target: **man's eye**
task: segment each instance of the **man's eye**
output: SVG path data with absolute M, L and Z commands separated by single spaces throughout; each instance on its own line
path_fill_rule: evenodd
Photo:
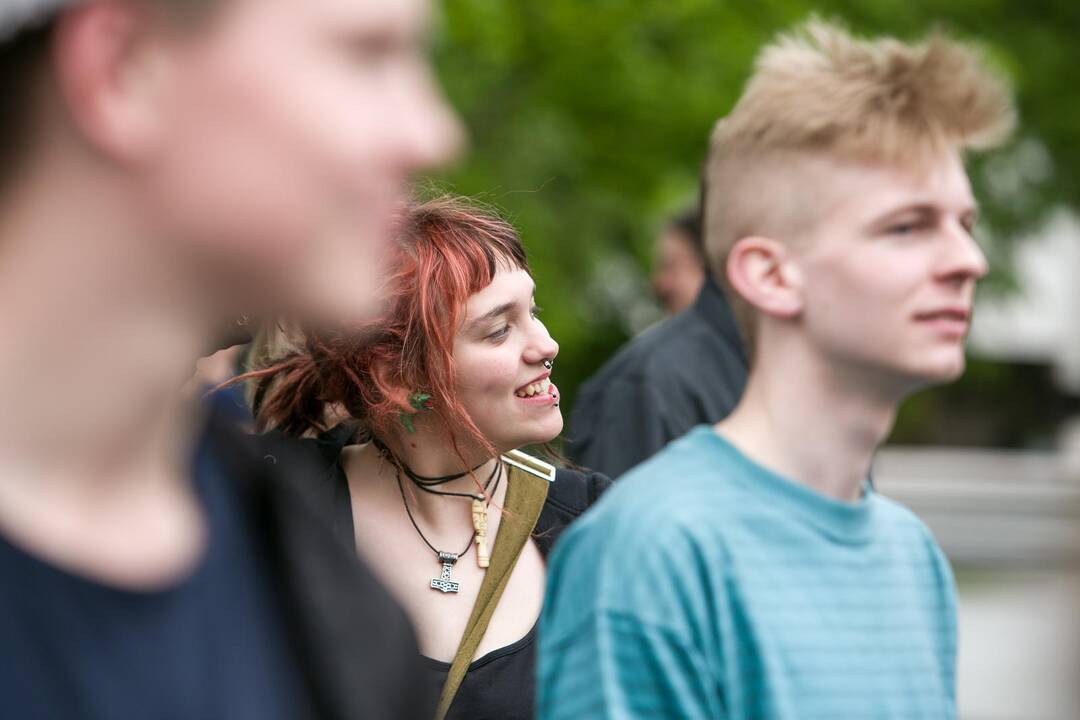
M 891 235 L 909 235 L 915 232 L 919 229 L 919 225 L 916 223 L 899 223 L 890 227 L 885 231 Z

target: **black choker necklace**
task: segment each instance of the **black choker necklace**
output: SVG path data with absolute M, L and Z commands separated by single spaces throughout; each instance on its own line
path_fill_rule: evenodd
M 469 470 L 454 474 L 433 477 L 423 476 L 416 473 L 405 463 L 401 460 L 384 444 L 375 438 L 372 442 L 384 457 L 403 471 L 417 487 L 433 494 L 470 498 L 477 499 L 477 495 L 466 493 L 442 491 L 435 491 L 431 488 L 451 482 L 472 474 L 482 467 L 484 463 L 478 465 Z
M 497 490 L 502 478 L 502 458 L 496 458 L 493 470 L 483 487 L 483 492 L 478 494 L 432 490 L 432 487 L 453 481 L 475 472 L 482 464 L 471 470 L 457 474 L 431 478 L 417 475 L 380 442 L 372 441 L 380 453 L 395 467 L 397 483 L 408 518 L 419 536 L 434 554 L 442 567 L 440 578 L 430 579 L 430 588 L 444 593 L 459 592 L 460 584 L 452 579 L 452 568 L 461 556 L 465 556 L 475 541 L 477 545 L 477 561 L 480 568 L 488 568 L 490 556 L 487 544 L 487 514 L 489 500 Z M 403 471 L 420 490 L 437 495 L 470 498 L 472 502 L 472 517 L 474 530 L 465 548 L 459 553 L 440 551 L 426 538 L 410 509 L 401 477 Z

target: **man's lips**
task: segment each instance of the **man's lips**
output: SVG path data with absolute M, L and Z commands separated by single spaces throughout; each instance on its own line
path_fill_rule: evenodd
M 915 319 L 919 321 L 929 321 L 942 319 L 966 322 L 970 322 L 971 313 L 968 308 L 958 306 L 956 307 L 949 307 L 916 314 Z
M 931 327 L 938 331 L 948 335 L 959 336 L 964 336 L 970 327 L 971 311 L 966 307 L 949 307 L 917 314 L 914 319 L 921 324 Z

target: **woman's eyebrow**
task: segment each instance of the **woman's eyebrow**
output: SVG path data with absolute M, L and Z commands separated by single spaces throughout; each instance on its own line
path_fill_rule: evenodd
M 508 302 L 497 306 L 483 315 L 479 317 L 470 323 L 470 327 L 475 327 L 503 315 L 508 314 L 517 309 L 517 302 Z

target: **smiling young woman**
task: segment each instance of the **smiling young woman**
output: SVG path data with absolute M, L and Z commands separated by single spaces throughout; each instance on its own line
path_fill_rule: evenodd
M 592 503 L 608 485 L 607 478 L 554 468 L 516 450 L 522 446 L 547 443 L 563 430 L 558 389 L 550 380 L 559 347 L 538 317 L 534 284 L 520 238 L 511 226 L 494 215 L 454 198 L 442 198 L 412 205 L 405 214 L 400 243 L 388 269 L 387 301 L 380 317 L 365 326 L 293 336 L 293 352 L 251 375 L 254 407 L 260 426 L 294 436 L 319 436 L 307 446 L 324 458 L 329 471 L 311 483 L 334 497 L 340 511 L 332 521 L 406 607 L 415 625 L 429 672 L 423 681 L 432 692 L 442 691 L 442 710 L 449 717 L 533 717 L 534 636 L 543 596 L 546 555 L 563 529 Z M 328 416 L 347 420 L 335 430 Z

